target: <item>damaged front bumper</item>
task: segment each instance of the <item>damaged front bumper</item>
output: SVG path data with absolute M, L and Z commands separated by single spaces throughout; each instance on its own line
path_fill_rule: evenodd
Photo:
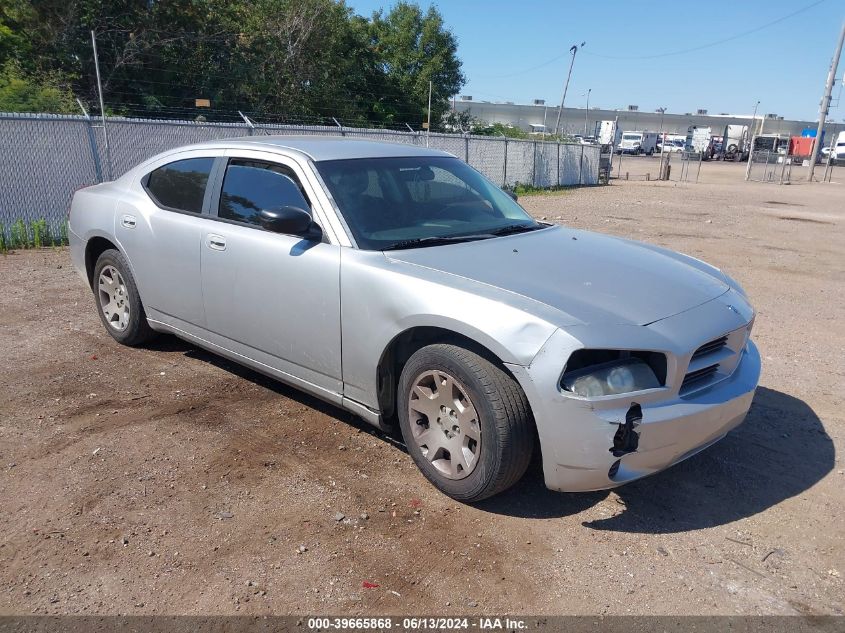
M 761 366 L 759 352 L 749 338 L 742 347 L 737 364 L 730 375 L 709 387 L 680 396 L 677 386 L 594 400 L 576 398 L 548 385 L 556 385 L 560 354 L 566 354 L 573 338 L 559 330 L 549 341 L 530 367 L 509 366 L 526 393 L 534 413 L 541 445 L 545 483 L 549 489 L 571 492 L 607 489 L 659 472 L 695 454 L 716 442 L 743 421 L 750 407 L 760 374 Z M 643 337 L 671 339 L 673 323 L 648 331 Z M 633 343 L 629 349 L 654 349 L 655 340 L 641 340 Z M 707 319 L 712 307 L 701 311 L 702 325 Z M 716 324 L 713 331 L 718 333 L 720 325 Z

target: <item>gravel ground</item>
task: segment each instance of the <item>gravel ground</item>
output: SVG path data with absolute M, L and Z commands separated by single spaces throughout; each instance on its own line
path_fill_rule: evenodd
M 608 493 L 563 494 L 546 491 L 536 465 L 515 489 L 477 506 L 458 505 L 428 485 L 396 439 L 378 433 L 345 413 L 167 336 L 145 349 L 121 348 L 101 329 L 91 295 L 70 267 L 66 250 L 21 251 L 0 258 L 0 341 L 5 357 L 0 377 L 0 614 L 230 614 L 234 613 L 431 614 L 483 613 L 594 614 L 843 614 L 845 565 L 843 471 L 843 329 L 845 190 L 840 184 L 776 186 L 742 182 L 742 165 L 705 165 L 701 184 L 629 182 L 522 199 L 534 215 L 578 227 L 655 242 L 707 260 L 726 269 L 745 286 L 759 311 L 754 333 L 765 362 L 761 384 L 747 422 L 719 444 L 669 471 Z

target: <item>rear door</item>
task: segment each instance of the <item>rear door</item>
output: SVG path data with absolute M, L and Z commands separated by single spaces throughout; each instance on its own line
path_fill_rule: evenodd
M 171 157 L 152 167 L 141 180 L 117 206 L 115 234 L 129 259 L 149 318 L 162 321 L 190 332 L 205 325 L 200 268 L 200 256 L 211 191 L 208 185 L 219 162 L 213 154 L 218 152 L 192 153 L 184 157 Z
M 208 331 L 222 346 L 331 394 L 342 394 L 339 279 L 340 271 L 340 246 L 323 241 L 309 241 L 297 236 L 275 233 L 263 229 L 257 220 L 259 211 L 288 205 L 300 207 L 314 214 L 316 197 L 301 166 L 292 159 L 259 152 L 230 150 L 211 202 L 210 214 L 217 217 L 203 234 L 201 247 L 202 289 Z

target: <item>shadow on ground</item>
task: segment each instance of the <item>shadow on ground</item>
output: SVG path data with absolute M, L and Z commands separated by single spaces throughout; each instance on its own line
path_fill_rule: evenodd
M 746 421 L 713 447 L 662 473 L 615 489 L 622 503 L 620 513 L 612 517 L 583 523 L 590 529 L 638 533 L 667 533 L 700 529 L 728 523 L 754 515 L 805 491 L 831 471 L 835 462 L 835 447 L 815 412 L 803 401 L 775 390 L 759 387 Z M 491 513 L 527 518 L 553 518 L 576 515 L 607 497 L 608 491 L 588 493 L 560 493 L 545 489 L 540 460 L 536 458 L 525 477 L 510 490 L 478 504 L 478 508 Z M 354 415 L 268 377 L 172 337 L 161 337 L 148 347 L 157 351 L 179 353 L 211 364 L 343 422 L 380 437 L 407 453 L 398 434 L 384 434 Z
M 168 353 L 179 353 L 186 357 L 208 363 L 242 379 L 253 383 L 321 413 L 345 423 L 364 432 L 377 436 L 407 453 L 399 433 L 389 434 L 381 431 L 354 414 L 293 387 L 232 361 L 172 336 L 161 335 L 145 346 L 149 350 Z
M 616 489 L 622 504 L 620 513 L 612 517 L 583 523 L 587 528 L 635 533 L 668 533 L 700 529 L 725 524 L 754 515 L 807 490 L 832 470 L 835 460 L 834 446 L 815 412 L 803 401 L 775 390 L 759 387 L 746 421 L 713 447 L 666 471 Z M 542 472 L 534 468 L 516 488 L 483 503 L 481 507 L 491 512 L 531 518 L 548 518 L 572 515 L 604 498 L 608 492 L 572 494 L 550 492 L 543 487 Z

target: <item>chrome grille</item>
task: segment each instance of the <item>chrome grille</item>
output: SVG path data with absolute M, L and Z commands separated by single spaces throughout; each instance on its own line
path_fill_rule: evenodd
M 704 344 L 697 349 L 692 356 L 691 360 L 695 360 L 706 355 L 717 352 L 727 344 L 728 336 L 725 335 L 716 339 L 715 339 Z
M 708 379 L 716 373 L 719 367 L 719 363 L 716 363 L 694 371 L 687 373 L 684 378 L 681 387 L 681 393 L 698 383 L 707 379 Z

